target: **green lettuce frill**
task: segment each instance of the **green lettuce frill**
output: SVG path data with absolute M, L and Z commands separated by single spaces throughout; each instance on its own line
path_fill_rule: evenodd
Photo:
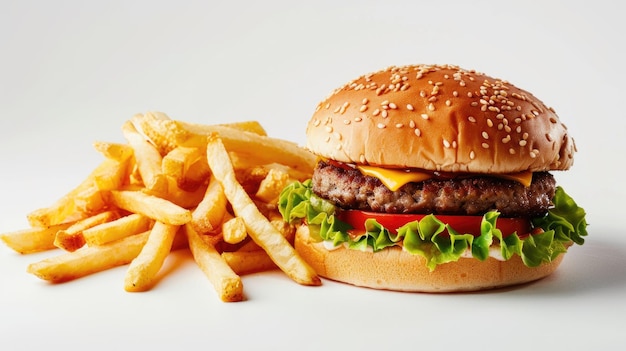
M 517 232 L 503 238 L 502 233 L 497 227 L 498 212 L 494 211 L 484 214 L 481 224 L 481 234 L 477 236 L 458 232 L 432 214 L 406 224 L 396 230 L 397 235 L 382 226 L 374 219 L 367 219 L 365 223 L 366 232 L 355 239 L 347 233 L 353 227 L 335 217 L 336 206 L 315 195 L 311 188 L 311 181 L 294 182 L 283 190 L 279 199 L 279 209 L 285 221 L 292 223 L 306 221 L 312 236 L 318 240 L 331 242 L 336 246 L 344 244 L 352 249 L 363 250 L 371 249 L 375 252 L 391 246 L 402 245 L 409 253 L 424 256 L 427 267 L 432 271 L 440 264 L 456 261 L 469 250 L 474 258 L 485 261 L 489 256 L 490 246 L 498 245 L 502 256 L 506 261 L 514 255 L 519 255 L 526 266 L 535 267 L 552 260 L 565 251 L 572 242 L 581 245 L 587 235 L 585 213 L 561 187 L 557 187 L 553 201 L 554 207 L 550 209 L 546 215 L 532 220 L 533 228 L 543 228 L 543 233 L 519 236 Z

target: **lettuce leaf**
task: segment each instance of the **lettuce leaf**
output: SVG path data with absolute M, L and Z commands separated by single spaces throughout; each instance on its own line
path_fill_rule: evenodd
M 449 225 L 441 221 L 434 215 L 428 215 L 419 220 L 410 222 L 397 229 L 396 235 L 373 219 L 367 219 L 365 223 L 365 233 L 354 238 L 347 233 L 352 227 L 334 216 L 337 209 L 333 204 L 317 196 L 312 192 L 310 180 L 292 183 L 282 191 L 278 205 L 284 220 L 291 223 L 306 222 L 310 229 L 312 235 L 316 240 L 332 242 L 334 246 L 345 245 L 350 249 L 379 251 L 391 246 L 403 246 L 407 252 L 424 257 L 428 268 L 432 271 L 440 264 L 456 261 L 470 252 L 472 257 L 482 261 L 487 259 L 492 249 L 499 246 L 501 255 L 506 261 L 515 255 L 519 255 L 526 266 L 534 267 L 553 260 L 560 254 L 566 252 L 567 248 L 572 242 L 581 245 L 587 235 L 585 213 L 561 187 L 557 187 L 553 201 L 554 205 L 545 216 L 532 219 L 536 234 L 514 233 L 505 238 L 497 227 L 498 211 L 492 211 L 485 214 L 482 219 L 480 236 L 464 233 L 460 233 Z

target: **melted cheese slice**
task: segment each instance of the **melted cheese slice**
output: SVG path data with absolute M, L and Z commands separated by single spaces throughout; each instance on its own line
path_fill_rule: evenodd
M 411 170 L 413 171 L 390 169 L 386 169 L 378 167 L 361 165 L 356 165 L 362 174 L 378 178 L 388 188 L 393 191 L 397 190 L 405 184 L 411 182 L 420 182 L 432 178 L 433 174 Z M 491 176 L 517 181 L 527 187 L 530 186 L 532 179 L 532 172 L 527 171 L 525 172 L 507 174 L 495 174 Z

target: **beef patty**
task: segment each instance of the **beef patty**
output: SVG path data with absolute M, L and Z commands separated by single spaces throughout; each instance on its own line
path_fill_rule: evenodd
M 314 193 L 344 209 L 356 209 L 366 211 L 393 213 L 409 213 L 461 215 L 481 215 L 490 210 L 499 210 L 503 217 L 535 217 L 545 214 L 552 204 L 551 200 L 555 191 L 555 180 L 549 172 L 537 172 L 533 174 L 532 184 L 528 187 L 518 182 L 495 177 L 471 175 L 449 179 L 432 178 L 421 182 L 407 183 L 396 191 L 391 191 L 377 178 L 364 175 L 357 169 L 346 166 L 341 167 L 322 161 L 317 165 L 312 178 L 312 188 Z

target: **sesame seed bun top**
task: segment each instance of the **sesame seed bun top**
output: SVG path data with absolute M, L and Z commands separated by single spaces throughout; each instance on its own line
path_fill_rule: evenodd
M 530 93 L 507 82 L 470 70 L 448 65 L 411 65 L 390 67 L 384 70 L 362 76 L 333 91 L 326 99 L 320 102 L 307 127 L 307 148 L 317 155 L 338 161 L 398 168 L 419 168 L 436 171 L 486 173 L 510 173 L 528 171 L 566 170 L 572 166 L 575 143 L 553 109 L 548 107 Z

